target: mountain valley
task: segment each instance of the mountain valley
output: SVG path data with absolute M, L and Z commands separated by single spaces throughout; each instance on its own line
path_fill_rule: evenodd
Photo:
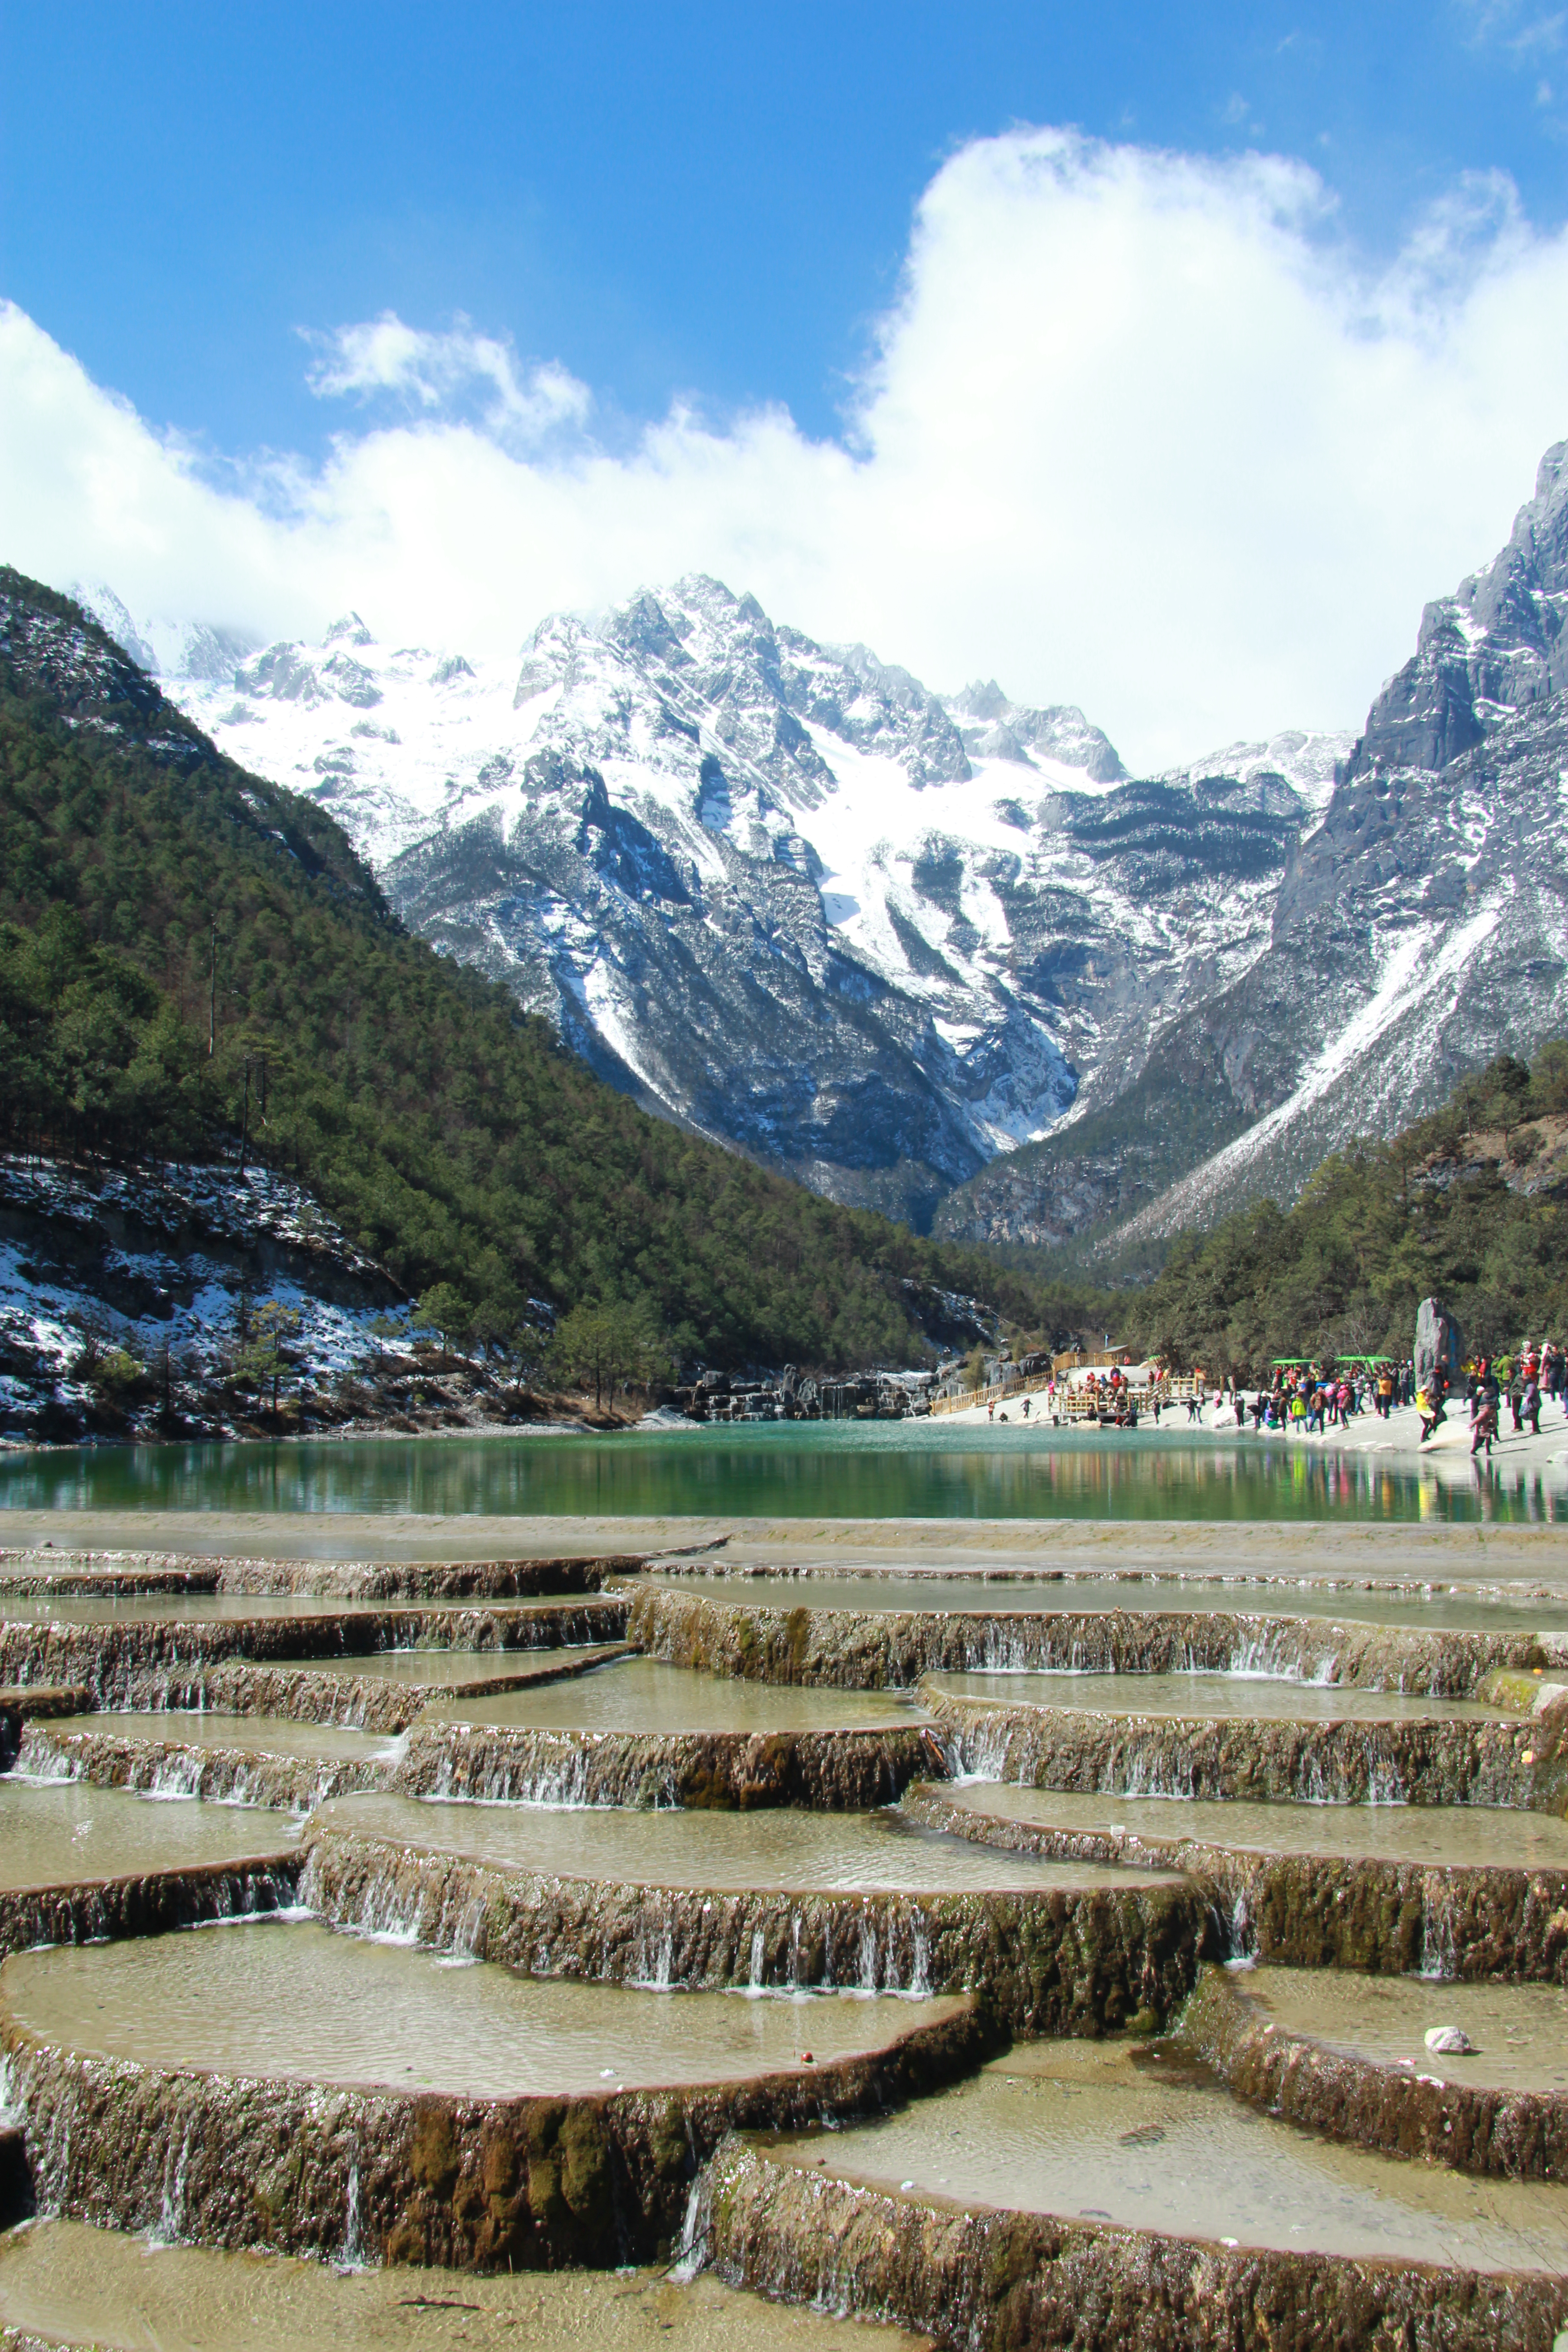
M 821 646 L 707 577 L 642 593 L 594 622 L 558 614 L 539 624 L 516 666 L 487 664 L 453 648 L 386 647 L 352 614 L 321 644 L 249 647 L 221 630 L 138 625 L 107 591 L 85 592 L 99 616 L 230 757 L 335 815 L 409 928 L 512 990 L 596 1070 L 647 1108 L 835 1198 L 955 1239 L 1062 1247 L 1137 1269 L 1173 1231 L 1268 1190 L 1289 1199 L 1324 1152 L 1354 1132 L 1391 1133 L 1501 1050 L 1528 1053 L 1568 1017 L 1561 625 L 1568 593 L 1568 450 L 1556 447 L 1497 561 L 1426 613 L 1415 656 L 1377 698 L 1361 739 L 1299 731 L 1229 747 L 1159 779 L 1129 778 L 1110 740 L 1074 707 L 1023 708 L 990 681 L 942 698 L 860 646 Z

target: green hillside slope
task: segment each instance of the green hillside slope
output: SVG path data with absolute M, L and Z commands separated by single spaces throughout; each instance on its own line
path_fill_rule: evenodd
M 1363 1143 L 1323 1162 L 1288 1213 L 1268 1200 L 1237 1213 L 1209 1233 L 1180 1236 L 1156 1280 L 1120 1300 L 1115 1321 L 1130 1343 L 1178 1366 L 1200 1363 L 1212 1376 L 1231 1370 L 1258 1377 L 1276 1357 L 1410 1352 L 1419 1300 L 1436 1294 L 1458 1317 L 1468 1345 L 1486 1353 L 1512 1349 L 1524 1338 L 1568 1339 L 1568 1041 L 1550 1041 L 1530 1066 L 1507 1055 L 1463 1082 L 1445 1107 L 1385 1144 Z
M 847 1212 L 645 1114 L 595 1077 L 498 987 L 404 933 L 338 826 L 309 800 L 247 774 L 224 759 L 77 605 L 0 568 L 0 1142 L 114 1158 L 248 1153 L 299 1176 L 355 1239 L 412 1290 L 450 1281 L 477 1306 L 618 1297 L 645 1301 L 684 1348 L 721 1364 L 751 1360 L 850 1366 L 920 1356 L 907 1280 L 984 1292 L 1020 1323 L 1041 1319 L 1038 1289 L 975 1252 L 933 1249 L 879 1218 Z

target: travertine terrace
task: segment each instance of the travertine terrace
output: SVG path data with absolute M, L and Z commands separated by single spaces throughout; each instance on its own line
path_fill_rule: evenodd
M 198 2252 L 316 2258 L 352 2277 L 413 2263 L 447 2280 L 662 2265 L 676 2297 L 735 2289 L 729 2342 L 769 2346 L 781 2302 L 874 2319 L 940 2346 L 1382 2344 L 1547 2352 L 1567 2320 L 1568 1580 L 1548 1530 L 1297 1528 L 750 1527 L 511 1527 L 485 1555 L 471 1526 L 279 1527 L 271 1557 L 255 1525 L 211 1517 L 195 1528 L 65 1526 L 0 1556 L 0 2201 L 63 2251 L 148 2231 Z M 0 2330 L 26 2320 L 45 2256 L 12 2263 L 0 2234 Z M 1426 2031 L 1453 2028 L 1471 2048 L 1431 2057 Z

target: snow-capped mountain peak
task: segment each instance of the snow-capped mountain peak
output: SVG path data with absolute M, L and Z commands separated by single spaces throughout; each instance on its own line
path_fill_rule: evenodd
M 1268 946 L 1275 894 L 1310 808 L 1279 764 L 1319 739 L 1258 747 L 1258 773 L 1230 784 L 1130 782 L 1109 739 L 1074 706 L 1016 704 L 993 678 L 945 698 L 863 645 L 825 644 L 770 617 L 755 598 L 697 573 L 595 615 L 549 614 L 505 664 L 452 646 L 389 646 L 353 610 L 313 644 L 243 648 L 219 676 L 202 664 L 166 679 L 174 696 L 242 765 L 312 794 L 341 820 L 405 919 L 446 950 L 504 979 L 605 1074 L 654 1106 L 833 1193 L 926 1221 L 941 1196 L 993 1159 L 1121 1091 L 1142 1066 L 1157 1027 L 1246 971 Z

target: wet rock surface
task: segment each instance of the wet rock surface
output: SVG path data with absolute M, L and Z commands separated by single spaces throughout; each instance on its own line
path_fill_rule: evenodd
M 528 1652 L 618 1642 L 626 1618 L 622 1601 L 590 1601 L 522 1606 L 506 1619 L 483 1612 L 392 1612 L 336 1618 L 227 1618 L 224 1621 L 133 1621 L 117 1625 L 0 1625 L 0 1672 L 9 1683 L 83 1685 L 100 1707 L 220 1707 L 223 1711 L 290 1715 L 286 1695 L 297 1690 L 302 1709 L 312 1713 L 311 1679 L 355 1683 L 355 1661 L 402 1649 L 517 1654 L 519 1678 L 527 1677 Z M 376 1727 L 399 1731 L 411 1714 L 394 1723 L 384 1695 L 368 1694 L 359 1703 L 377 1709 Z M 339 1711 L 353 1698 L 326 1698 Z M 324 1648 L 342 1654 L 327 1662 Z
M 35 1685 L 0 1687 L 0 1773 L 9 1769 L 16 1759 L 27 1721 L 77 1714 L 92 1706 L 92 1694 L 84 1687 Z
M 100 1872 L 84 1841 L 58 1881 L 0 1892 L 0 1948 L 157 1936 L 203 1921 L 308 1909 L 353 1951 L 421 1949 L 423 1968 L 491 1962 L 557 2000 L 629 2000 L 810 1992 L 792 2008 L 821 2016 L 823 1991 L 963 2003 L 869 2048 L 732 2079 L 484 2097 L 336 2070 L 186 2065 L 5 2023 L 5 2101 L 22 2114 L 26 2191 L 84 2219 L 219 2245 L 504 2273 L 669 2256 L 684 2242 L 734 2281 L 921 2328 L 943 2345 L 1358 2346 L 1548 2347 L 1568 2318 L 1568 2223 L 1552 2200 L 1565 2158 L 1561 2096 L 1548 2084 L 1484 2077 L 1488 2057 L 1397 2060 L 1263 2002 L 1215 1963 L 1244 1956 L 1392 1988 L 1415 1970 L 1462 2025 L 1464 1997 L 1558 2001 L 1568 1980 L 1568 1865 L 1510 1828 L 1491 1854 L 1347 1837 L 1344 1822 L 1479 1815 L 1556 1832 L 1568 1806 L 1563 1644 L 1525 1628 L 1447 1630 L 1313 1613 L 1208 1607 L 994 1608 L 975 1579 L 959 1608 L 799 1606 L 760 1576 L 735 1597 L 610 1580 L 631 1557 L 422 1562 L 193 1558 L 146 1553 L 0 1556 L 0 1590 L 35 1622 L 0 1623 L 0 1731 L 43 1798 L 191 1821 L 247 1802 L 280 1809 L 277 1850 Z M 1220 2242 L 1171 2205 L 1171 2177 L 1206 2159 L 1149 2158 L 1149 2210 L 1089 2210 L 1096 2091 L 1072 2210 L 1047 2210 L 1003 2133 L 973 2178 L 938 2183 L 951 2105 L 1010 2064 L 1071 2105 L 1100 2054 L 1131 2082 L 1163 2065 L 1252 2132 L 1290 2125 L 1308 2170 L 1321 2154 L 1344 2238 Z M 1493 2199 L 1479 2219 L 1416 2196 L 1404 2259 L 1383 2259 L 1375 2209 L 1363 2243 L 1353 2181 L 1331 2159 Z M 1103 1707 L 966 1697 L 925 1677 L 1033 1671 L 1119 1677 Z M 1196 1801 L 1185 1825 L 1029 1817 L 1050 1793 Z M 919 1695 L 931 1718 L 814 1723 L 831 1692 Z M 1159 1676 L 1233 1676 L 1224 1714 L 1160 1713 Z M 1121 2189 L 1164 2132 L 1142 2109 L 1109 2143 Z M 1285 1801 L 1336 1823 L 1321 1845 L 1258 1824 Z M 836 2157 L 910 2149 L 902 2192 Z M 96 1598 L 142 1609 L 115 1623 L 66 1622 L 65 1603 Z M 330 1604 L 305 1616 L 211 1609 L 291 1593 Z M 828 2118 L 838 2178 L 824 2179 L 801 2133 Z M 770 1727 L 762 1685 L 794 1687 L 799 1724 Z M 1221 2231 L 1247 2165 L 1215 2173 L 1210 2207 Z M 595 1677 L 588 1722 L 571 1679 L 630 1650 L 647 1654 Z M 999 1775 L 994 1810 L 951 1774 Z M 1270 1712 L 1307 1685 L 1314 1721 Z M 858 1817 L 886 1826 L 876 1853 L 855 1848 Z
M 1116 1888 L 1044 1885 L 1037 1894 L 1008 1889 L 958 1892 L 712 1890 L 531 1872 L 335 1828 L 310 1832 L 300 1897 L 325 1920 L 363 1933 L 400 1933 L 433 1948 L 538 1973 L 693 1988 L 846 1987 L 922 1993 L 980 1991 L 995 2016 L 1022 2031 L 1095 2034 L 1139 2018 L 1151 2027 L 1183 2001 L 1193 1981 L 1206 1914 L 1195 1892 L 1179 1885 Z
M 521 1651 L 617 1642 L 625 1630 L 625 1603 L 598 1598 L 572 1601 L 424 1612 L 414 1606 L 344 1615 L 183 1621 L 176 1617 L 95 1624 L 0 1622 L 0 1683 L 82 1685 L 92 1691 L 98 1705 L 133 1707 L 201 1705 L 204 1684 L 218 1682 L 242 1661 L 271 1668 L 341 1654 L 343 1675 L 353 1676 L 353 1660 L 395 1649 L 437 1648 L 472 1652 Z
M 1258 1850 L 1207 1838 L 1155 1837 L 1125 1831 L 1057 1828 L 971 1810 L 941 1789 L 921 1783 L 905 1792 L 904 1808 L 930 1825 L 1005 1850 L 1182 1872 L 1204 1894 L 1210 1923 L 1205 1948 L 1215 1958 L 1254 1958 L 1295 1966 L 1426 1973 L 1438 1979 L 1499 1978 L 1568 1984 L 1568 1869 L 1521 1868 L 1491 1864 L 1434 1866 L 1382 1857 Z
M 221 1717 L 208 1729 L 180 1738 L 135 1734 L 93 1721 L 32 1727 L 23 1741 L 20 1769 L 40 1777 L 68 1775 L 103 1788 L 126 1790 L 167 1800 L 190 1799 L 304 1813 L 336 1795 L 383 1786 L 392 1766 L 387 1743 L 367 1741 L 382 1752 L 373 1755 L 270 1752 L 265 1747 L 226 1740 Z
M 583 1805 L 720 1807 L 793 1806 L 859 1811 L 893 1801 L 910 1780 L 941 1766 L 942 1753 L 930 1732 L 918 1728 L 808 1733 L 651 1733 L 527 1730 L 454 1724 L 415 1727 L 392 1784 L 406 1794 L 447 1800 Z
M 318 1594 L 348 1598 L 503 1599 L 596 1593 L 606 1578 L 639 1570 L 642 1555 L 620 1552 L 595 1556 L 531 1557 L 513 1559 L 366 1561 L 155 1552 L 68 1550 L 0 1548 L 0 1593 L 98 1592 L 111 1594 L 142 1591 Z
M 975 1777 L 1069 1790 L 1196 1799 L 1530 1806 L 1537 1798 L 1538 1740 L 1511 1723 L 1443 1717 L 1302 1722 L 1285 1719 L 1120 1715 L 948 1698 L 932 1691 L 930 1705 L 952 1771 Z
M 734 2123 L 771 2128 L 878 2111 L 963 2074 L 985 2053 L 991 2032 L 973 2005 L 965 2004 L 866 2053 L 720 2085 L 686 2084 L 585 2097 L 466 2098 L 330 2087 L 120 2063 L 47 2046 L 4 2014 L 0 2033 L 14 2093 L 24 2102 L 33 2190 L 38 2200 L 76 2219 L 192 2238 L 205 2244 L 490 2269 L 610 2263 L 668 2252 L 698 2168 Z
M 274 1912 L 293 1901 L 301 1863 L 296 1852 L 287 1850 L 244 1862 L 194 1865 L 95 1882 L 0 1892 L 0 1955 L 47 1945 L 88 1943 L 121 1937 L 156 1935 L 202 1923 L 240 1918 Z

